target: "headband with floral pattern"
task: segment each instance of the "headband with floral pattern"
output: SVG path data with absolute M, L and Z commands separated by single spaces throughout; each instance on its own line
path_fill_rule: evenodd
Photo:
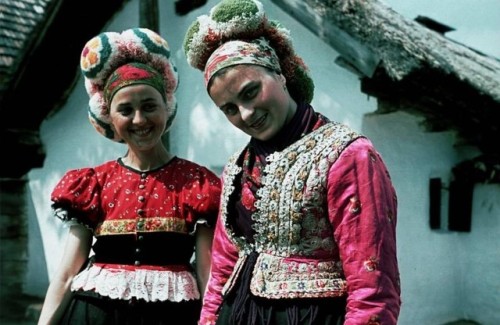
M 208 85 L 212 77 L 219 71 L 227 67 L 242 64 L 252 64 L 262 66 L 281 73 L 281 70 L 279 60 L 273 48 L 269 46 L 267 41 L 262 37 L 251 42 L 237 41 L 228 41 L 215 50 L 209 58 L 204 69 L 204 75 L 205 85 Z
M 128 86 L 140 84 L 148 85 L 156 89 L 162 96 L 166 102 L 165 93 L 165 87 L 163 78 L 157 71 L 148 65 L 136 62 L 132 62 L 121 66 L 111 73 L 104 87 L 104 98 L 109 107 L 115 94 L 121 89 Z

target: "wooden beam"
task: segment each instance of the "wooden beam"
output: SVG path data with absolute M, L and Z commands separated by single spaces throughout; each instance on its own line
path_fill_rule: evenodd
M 147 28 L 155 32 L 159 32 L 159 25 L 158 4 L 158 0 L 140 0 L 140 4 L 139 23 L 140 27 Z

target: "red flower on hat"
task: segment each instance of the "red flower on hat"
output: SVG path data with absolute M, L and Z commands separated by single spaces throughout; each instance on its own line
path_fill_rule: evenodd
M 129 63 L 117 68 L 111 75 L 105 86 L 104 92 L 106 100 L 110 102 L 115 93 L 120 89 L 127 86 L 138 83 L 150 85 L 156 89 L 164 96 L 165 88 L 164 81 L 161 75 L 151 67 L 147 65 L 139 63 Z
M 119 84 L 128 81 L 135 80 L 148 79 L 154 76 L 149 71 L 130 65 L 124 65 L 116 70 L 113 76 L 114 80 L 112 80 L 108 87 L 112 89 Z

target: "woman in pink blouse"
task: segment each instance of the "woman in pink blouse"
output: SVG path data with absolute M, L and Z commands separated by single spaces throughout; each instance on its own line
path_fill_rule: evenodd
M 170 324 L 173 319 L 182 319 L 182 324 L 196 324 L 200 315 L 201 301 L 207 281 L 210 264 L 210 247 L 220 199 L 220 179 L 208 169 L 193 162 L 172 155 L 162 142 L 162 136 L 169 128 L 175 115 L 176 105 L 174 94 L 178 81 L 175 68 L 169 59 L 170 53 L 167 42 L 157 34 L 147 29 L 134 28 L 118 33 L 108 32 L 97 35 L 86 44 L 82 52 L 81 67 L 89 97 L 89 117 L 96 130 L 110 139 L 124 143 L 128 148 L 124 156 L 98 166 L 68 171 L 53 190 L 51 197 L 56 216 L 69 224 L 70 230 L 61 264 L 49 287 L 38 324 L 101 325 Z
M 260 1 L 253 0 L 223 0 L 206 15 L 201 16 L 190 26 L 185 37 L 184 48 L 189 64 L 203 71 L 206 88 L 212 100 L 231 124 L 250 136 L 248 144 L 232 156 L 224 169 L 221 208 L 214 235 L 211 273 L 203 303 L 200 324 L 298 324 L 393 325 L 397 323 L 400 307 L 399 273 L 396 252 L 396 230 L 397 198 L 384 162 L 369 140 L 346 126 L 330 120 L 314 110 L 311 104 L 314 86 L 304 62 L 295 54 L 288 31 L 280 23 L 267 19 Z

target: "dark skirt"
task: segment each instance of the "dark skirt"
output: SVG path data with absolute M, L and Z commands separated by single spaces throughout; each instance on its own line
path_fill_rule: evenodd
M 322 298 L 267 299 L 255 296 L 250 291 L 249 287 L 253 268 L 258 255 L 257 253 L 251 253 L 246 260 L 240 275 L 231 291 L 224 297 L 216 324 L 221 325 L 336 325 L 340 325 L 344 323 L 346 308 L 346 297 Z
M 176 302 L 167 301 L 163 302 L 146 302 L 143 300 L 121 300 L 104 297 L 92 292 L 77 292 L 73 296 L 61 320 L 60 325 L 158 325 L 179 324 L 179 319 L 183 325 L 196 325 L 199 319 L 201 308 L 201 301 L 199 300 Z
M 340 325 L 344 324 L 346 309 L 346 302 L 345 298 L 326 298 L 304 299 L 267 299 L 251 296 L 250 298 L 253 302 L 254 310 L 248 310 L 238 319 L 234 319 L 234 314 L 239 312 L 234 307 L 234 300 L 229 299 L 225 299 L 221 307 L 216 325 L 303 325 Z

